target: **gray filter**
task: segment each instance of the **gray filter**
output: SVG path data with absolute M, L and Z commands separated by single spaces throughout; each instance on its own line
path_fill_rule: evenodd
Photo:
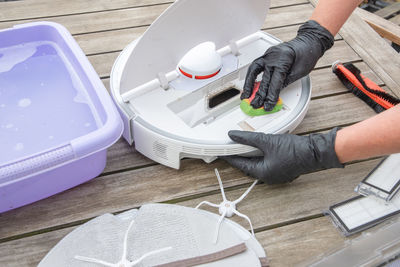
M 400 154 L 393 154 L 385 159 L 377 165 L 371 173 L 357 186 L 356 191 L 365 196 L 358 196 L 334 205 L 330 207 L 328 212 L 334 222 L 343 233 L 347 236 L 354 234 L 369 228 L 390 218 L 399 213 L 400 209 L 400 194 L 396 194 L 399 188 L 400 168 Z
M 361 194 L 366 196 L 373 195 L 386 201 L 390 201 L 399 189 L 400 185 L 400 154 L 393 154 L 382 161 L 361 183 L 357 186 L 355 190 Z

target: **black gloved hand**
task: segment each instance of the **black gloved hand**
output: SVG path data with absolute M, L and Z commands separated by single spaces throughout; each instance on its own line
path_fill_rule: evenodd
M 330 32 L 315 21 L 309 20 L 299 28 L 297 35 L 294 39 L 269 48 L 264 55 L 256 59 L 249 67 L 247 74 L 245 83 L 241 97 L 242 100 L 250 97 L 257 77 L 262 72 L 264 72 L 259 89 L 251 104 L 255 108 L 263 107 L 267 111 L 271 111 L 277 103 L 281 89 L 293 82 L 309 74 L 325 51 L 332 47 L 334 42 L 334 37 Z
M 262 151 L 265 156 L 249 158 L 238 156 L 221 157 L 233 166 L 238 168 L 251 177 L 261 180 L 269 184 L 278 184 L 292 181 L 302 174 L 329 168 L 342 168 L 345 166 L 339 162 L 334 148 L 336 136 L 337 128 L 326 134 L 311 134 L 307 136 L 302 136 L 287 134 L 276 134 L 278 135 L 241 131 L 231 131 L 228 133 L 231 139 L 239 143 L 256 147 Z

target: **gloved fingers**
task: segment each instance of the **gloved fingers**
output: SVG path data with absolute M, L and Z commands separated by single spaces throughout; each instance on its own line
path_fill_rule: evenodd
M 257 157 L 249 158 L 238 156 L 226 156 L 222 157 L 219 157 L 229 163 L 232 166 L 239 169 L 247 175 L 257 179 L 261 179 L 260 174 L 260 170 L 262 167 L 263 158 L 261 157 Z
M 301 78 L 307 75 L 307 74 L 303 76 L 300 75 L 296 73 L 290 73 L 286 78 L 283 84 L 283 87 L 285 87 Z
M 271 73 L 269 69 L 267 68 L 265 68 L 261 83 L 260 82 L 260 87 L 251 103 L 250 103 L 252 107 L 256 109 L 261 107 L 263 106 L 267 95 L 269 90 L 270 84 Z
M 299 68 L 298 64 L 296 64 L 296 67 L 292 67 L 286 78 L 284 82 L 283 87 L 285 87 L 290 84 L 304 77 L 310 73 L 315 66 L 315 65 L 317 61 L 316 60 L 312 62 L 301 62 L 302 68 Z
M 265 134 L 257 132 L 243 131 L 236 130 L 232 130 L 228 132 L 229 137 L 234 141 L 238 143 L 255 147 L 259 149 L 264 152 L 265 143 L 268 142 L 268 136 Z
M 245 83 L 243 88 L 243 92 L 241 96 L 241 100 L 249 98 L 252 94 L 255 82 L 257 77 L 264 69 L 264 62 L 262 58 L 257 58 L 249 67 L 246 76 Z
M 286 73 L 275 69 L 272 75 L 270 83 L 269 88 L 264 104 L 264 109 L 267 111 L 272 111 L 278 101 L 280 92 L 283 86 L 283 83 L 287 75 Z

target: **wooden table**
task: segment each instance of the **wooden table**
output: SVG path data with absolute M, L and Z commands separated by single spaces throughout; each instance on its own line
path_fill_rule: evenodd
M 29 266 L 37 264 L 41 259 L 59 240 L 78 226 L 96 216 L 106 213 L 117 213 L 152 202 L 171 203 L 193 207 L 204 199 L 217 203 L 221 200 L 217 180 L 212 169 L 219 168 L 228 198 L 236 198 L 250 185 L 252 180 L 220 160 L 207 164 L 199 160 L 185 159 L 180 170 L 169 169 L 146 158 L 121 139 L 109 149 L 107 167 L 99 177 L 85 184 L 44 200 L 0 215 L 0 266 Z M 378 158 L 349 164 L 345 168 L 318 172 L 302 176 L 291 184 L 277 186 L 257 185 L 249 196 L 237 208 L 250 217 L 256 230 L 256 236 L 265 248 L 272 266 L 287 266 L 302 262 L 343 244 L 345 239 L 323 213 L 330 205 L 354 196 L 353 189 L 368 172 L 379 162 Z M 165 0 L 93 0 L 89 1 L 73 0 L 27 0 L 0 3 L 0 30 L 17 24 L 41 20 L 53 21 L 63 24 L 74 36 L 92 63 L 107 88 L 111 67 L 121 50 L 130 42 L 141 35 L 157 16 L 172 3 Z M 399 95 L 399 78 L 393 74 L 400 73 L 398 55 L 386 50 L 390 49 L 387 43 L 375 39 L 378 35 L 354 14 L 336 38 L 335 46 L 325 54 L 311 74 L 313 86 L 312 99 L 307 116 L 294 133 L 301 135 L 329 130 L 333 127 L 350 125 L 374 115 L 373 110 L 347 91 L 331 71 L 330 65 L 336 60 L 355 63 L 368 77 Z M 272 0 L 272 6 L 264 26 L 266 31 L 285 41 L 294 37 L 299 26 L 309 18 L 314 7 L 308 0 Z M 234 217 L 242 226 L 248 227 L 248 223 L 240 218 Z

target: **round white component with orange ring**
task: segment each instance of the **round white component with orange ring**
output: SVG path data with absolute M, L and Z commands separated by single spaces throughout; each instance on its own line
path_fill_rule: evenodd
M 181 60 L 178 65 L 179 72 L 185 76 L 189 78 L 196 79 L 208 79 L 215 76 L 220 72 L 222 65 L 222 59 L 220 55 L 216 50 L 216 45 L 212 42 L 205 42 L 196 46 L 190 50 L 185 55 Z

